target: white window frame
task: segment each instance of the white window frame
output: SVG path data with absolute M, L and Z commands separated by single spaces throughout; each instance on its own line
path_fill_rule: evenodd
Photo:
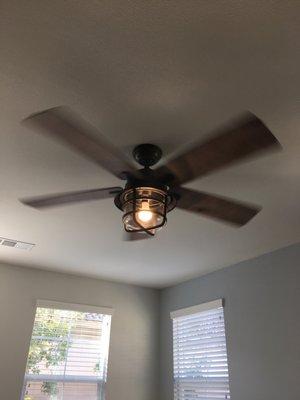
M 225 337 L 225 346 L 226 350 L 227 368 L 228 366 L 228 354 L 227 349 L 226 330 L 224 310 L 224 299 L 218 299 L 212 301 L 193 306 L 173 311 L 170 314 L 172 321 L 179 319 L 186 316 L 188 317 L 194 314 L 198 314 L 212 310 L 222 309 L 224 319 Z M 173 366 L 175 361 L 174 334 L 174 323 L 172 330 L 173 334 Z M 175 374 L 175 370 L 173 371 L 174 387 L 174 399 L 175 397 L 175 391 L 176 393 L 175 387 L 179 384 L 176 380 Z M 228 372 L 228 384 L 229 392 L 224 399 L 230 399 L 230 378 Z
M 193 306 L 177 310 L 174 311 L 170 313 L 171 319 L 177 318 L 183 316 L 195 314 L 202 312 L 211 310 L 217 308 L 224 307 L 224 300 L 222 299 L 218 299 L 212 301 Z
M 26 388 L 28 381 L 36 381 L 41 382 L 45 381 L 50 382 L 68 382 L 97 383 L 97 390 L 98 398 L 101 399 L 105 389 L 106 382 L 103 381 L 96 377 L 74 376 L 68 378 L 50 375 L 42 375 L 26 374 L 25 372 L 24 377 L 23 386 L 20 400 L 24 399 Z M 81 304 L 59 302 L 55 301 L 47 300 L 36 300 L 35 310 L 34 317 L 35 317 L 38 308 L 55 309 L 61 310 L 74 311 L 86 313 L 94 313 L 108 315 L 112 317 L 114 312 L 113 308 Z M 32 333 L 31 335 L 30 343 L 31 345 Z M 109 353 L 109 347 L 108 350 Z

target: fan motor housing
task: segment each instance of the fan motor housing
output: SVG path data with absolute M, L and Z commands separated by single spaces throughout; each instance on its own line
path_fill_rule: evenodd
M 162 182 L 157 176 L 156 172 L 149 167 L 154 166 L 161 158 L 162 154 L 162 150 L 157 146 L 153 144 L 146 143 L 136 146 L 133 150 L 133 157 L 143 168 L 139 170 L 140 176 L 138 177 L 127 174 L 127 181 L 125 187 L 123 191 L 117 194 L 115 198 L 115 204 L 119 209 L 123 210 L 123 200 L 125 192 L 139 188 L 151 188 L 159 190 L 165 193 L 165 194 L 168 199 L 168 203 L 171 207 L 167 208 L 173 209 L 175 205 L 175 200 L 174 195 L 170 193 L 169 187 Z

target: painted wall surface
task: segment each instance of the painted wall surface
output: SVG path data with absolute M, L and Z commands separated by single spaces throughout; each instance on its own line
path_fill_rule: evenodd
M 159 299 L 157 291 L 149 289 L 56 273 L 9 266 L 0 265 L 0 400 L 19 400 L 21 391 L 28 350 L 34 318 L 36 299 L 43 299 L 74 303 L 111 307 L 115 309 L 112 321 L 111 339 L 108 372 L 107 400 L 153 400 L 158 398 L 158 333 Z
M 219 298 L 226 298 L 225 314 L 232 400 L 300 400 L 300 264 L 300 245 L 295 245 L 161 291 L 155 290 L 56 273 L 4 265 L 0 266 L 0 399 L 19 400 L 34 317 L 35 303 L 38 299 L 111 307 L 115 309 L 112 325 L 107 392 L 107 400 L 173 400 L 172 373 L 172 336 L 170 311 Z M 159 372 L 160 376 L 160 398 L 158 388 Z M 159 343 L 159 327 L 160 331 L 160 348 Z
M 170 316 L 170 311 L 220 298 L 225 298 L 225 317 L 227 336 L 227 346 L 229 362 L 231 394 L 231 400 L 300 400 L 300 245 L 295 245 L 242 263 L 191 281 L 161 291 L 160 351 L 161 367 L 161 400 L 173 400 L 172 369 L 172 331 Z

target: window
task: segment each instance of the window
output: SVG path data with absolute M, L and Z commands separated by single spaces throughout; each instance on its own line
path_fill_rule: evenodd
M 28 357 L 21 400 L 103 400 L 106 380 L 110 330 L 111 318 L 110 309 L 100 309 L 93 307 L 72 305 L 57 303 L 38 302 Z
M 172 312 L 171 317 L 173 320 L 173 346 L 174 368 L 174 394 L 175 400 L 193 400 L 230 399 L 228 368 L 227 357 L 224 318 L 222 300 L 217 300 L 212 302 Z

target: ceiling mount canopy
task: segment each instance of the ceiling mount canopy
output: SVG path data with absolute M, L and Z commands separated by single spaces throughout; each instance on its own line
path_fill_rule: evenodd
M 123 211 L 123 222 L 125 230 L 129 233 L 129 241 L 138 238 L 152 237 L 166 222 L 168 213 L 176 207 L 192 212 L 210 217 L 239 226 L 244 225 L 256 215 L 261 208 L 219 196 L 185 188 L 180 185 L 243 160 L 247 157 L 262 153 L 273 149 L 280 148 L 280 144 L 263 122 L 254 115 L 249 113 L 243 116 L 230 125 L 223 127 L 208 140 L 195 146 L 182 154 L 156 169 L 151 168 L 161 159 L 162 153 L 160 148 L 152 144 L 140 144 L 133 149 L 133 157 L 143 168 L 138 170 L 131 161 L 127 159 L 123 153 L 112 145 L 96 130 L 65 107 L 57 107 L 30 116 L 22 122 L 30 128 L 54 137 L 98 164 L 119 178 L 126 181 L 125 187 L 114 187 L 58 194 L 21 200 L 24 204 L 37 208 L 43 208 L 84 201 L 114 197 L 116 206 Z
M 136 161 L 141 165 L 145 167 L 150 167 L 156 164 L 161 159 L 162 155 L 162 151 L 158 146 L 151 144 L 147 143 L 145 144 L 141 144 L 137 146 L 133 149 L 133 156 Z

